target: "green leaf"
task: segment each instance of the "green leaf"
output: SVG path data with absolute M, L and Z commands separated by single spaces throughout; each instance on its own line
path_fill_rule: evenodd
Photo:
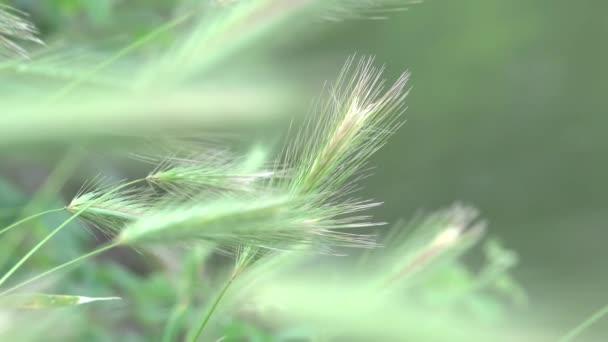
M 45 309 L 80 305 L 92 302 L 114 300 L 119 300 L 122 298 L 116 297 L 92 297 L 69 295 L 37 294 L 21 294 L 17 295 L 12 295 L 4 298 L 5 304 L 12 307 L 23 309 Z

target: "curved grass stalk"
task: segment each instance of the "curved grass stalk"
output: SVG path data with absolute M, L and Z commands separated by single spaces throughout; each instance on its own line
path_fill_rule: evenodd
M 153 67 L 142 75 L 139 86 L 144 87 L 161 81 L 176 84 L 191 76 L 212 70 L 216 65 L 273 34 L 289 29 L 294 26 L 294 20 L 303 22 L 324 19 L 335 21 L 352 18 L 367 18 L 378 19 L 378 14 L 366 16 L 365 12 L 383 7 L 388 3 L 402 3 L 407 1 L 401 0 L 357 1 L 349 0 L 330 1 L 322 0 L 247 0 L 224 5 L 214 4 L 207 6 L 199 23 L 177 48 L 170 52 Z
M 132 70 L 133 62 L 123 58 L 125 65 L 121 65 L 114 68 L 104 68 L 103 73 L 90 74 L 90 69 L 112 57 L 112 54 L 98 52 L 94 47 L 84 46 L 74 47 L 64 42 L 57 42 L 33 52 L 28 60 L 14 59 L 0 62 L 0 73 L 7 82 L 11 84 L 10 89 L 3 89 L 4 100 L 11 100 L 17 102 L 27 102 L 21 98 L 30 98 L 39 94 L 44 98 L 48 98 L 50 93 L 70 82 L 80 79 L 87 86 L 93 86 L 97 89 L 104 90 L 127 90 L 131 81 L 123 77 L 125 70 Z M 44 80 L 42 85 L 33 81 L 32 77 Z M 96 41 L 95 45 L 100 44 Z
M 147 87 L 160 81 L 176 84 L 182 81 L 188 76 L 209 70 L 220 61 L 226 57 L 234 54 L 243 47 L 250 44 L 280 22 L 315 3 L 317 0 L 297 0 L 293 1 L 277 0 L 252 0 L 250 1 L 240 1 L 236 4 L 223 6 L 219 5 L 209 5 L 199 23 L 186 38 L 178 48 L 170 52 L 147 72 L 143 74 L 139 82 L 139 87 Z
M 259 278 L 260 274 L 267 276 L 279 273 L 302 261 L 305 253 L 290 254 L 286 253 L 267 255 L 267 258 L 260 262 L 258 262 L 261 255 L 260 249 L 255 246 L 241 246 L 238 251 L 233 272 L 228 280 L 215 298 L 212 305 L 206 312 L 198 325 L 190 333 L 187 341 L 192 342 L 197 341 L 202 334 L 221 303 L 225 298 L 228 291 L 238 279 L 241 285 L 246 284 L 248 287 L 256 283 L 260 279 L 254 279 L 254 275 Z M 310 251 L 307 245 L 299 245 L 297 249 L 301 252 Z M 244 287 L 239 287 L 240 292 L 246 292 Z
M 31 215 L 16 222 L 0 230 L 0 235 L 1 235 L 22 224 L 29 221 L 47 214 L 52 213 L 63 211 L 63 208 L 56 208 L 58 209 L 53 209 L 41 212 Z
M 45 205 L 50 203 L 50 200 L 53 194 L 56 194 L 73 172 L 80 162 L 83 156 L 82 148 L 74 147 L 68 150 L 65 155 L 54 168 L 41 187 L 33 196 L 25 206 L 19 212 L 18 217 L 22 217 L 31 213 L 42 209 Z M 3 266 L 8 260 L 10 255 L 20 246 L 22 241 L 26 238 L 26 234 L 11 237 L 11 241 L 0 251 L 0 266 Z M 34 229 L 34 236 L 42 238 L 46 232 L 41 229 Z
M 241 246 L 238 250 L 236 260 L 232 274 L 228 280 L 215 298 L 211 306 L 207 311 L 196 328 L 193 328 L 188 335 L 186 341 L 194 342 L 198 340 L 204 331 L 209 322 L 225 296 L 229 289 L 242 272 L 249 268 L 249 266 L 253 265 L 259 255 L 259 249 L 254 246 Z
M 54 236 L 70 223 L 72 221 L 83 213 L 83 212 L 96 203 L 102 200 L 116 192 L 122 189 L 140 182 L 144 180 L 142 179 L 129 182 L 116 187 L 112 190 L 103 195 L 97 199 L 93 201 L 86 206 L 82 208 L 71 216 L 56 228 L 50 233 L 42 240 L 36 245 L 24 256 L 0 278 L 0 286 L 4 284 L 8 278 L 22 266 L 30 257 L 50 240 Z
M 162 342 L 170 342 L 178 340 L 180 326 L 184 320 L 184 316 L 187 312 L 188 307 L 189 303 L 179 301 L 174 307 L 169 315 L 168 322 L 165 327 L 161 341 Z
M 0 296 L 4 296 L 9 294 L 25 286 L 34 282 L 51 274 L 65 269 L 82 261 L 100 254 L 106 251 L 115 248 L 120 244 L 115 243 L 111 243 L 86 254 L 80 256 L 74 259 L 53 268 L 37 275 L 22 282 L 10 288 L 0 292 Z
M 234 272 L 216 297 L 213 303 L 190 338 L 186 339 L 190 342 L 196 342 L 200 337 L 205 328 L 208 324 L 211 318 L 218 307 L 230 287 L 236 278 L 238 273 Z
M 568 342 L 572 341 L 591 326 L 597 322 L 604 317 L 608 315 L 608 305 L 600 309 L 587 319 L 582 322 L 558 340 L 558 342 Z
M 47 100 L 47 103 L 56 101 L 98 73 L 105 68 L 142 46 L 156 38 L 161 34 L 169 30 L 182 23 L 191 16 L 189 15 L 184 15 L 173 20 L 161 26 L 140 38 L 119 51 L 112 56 L 91 69 L 90 71 L 75 79 L 61 88 Z
M 166 323 L 161 341 L 164 342 L 171 342 L 180 340 L 181 333 L 189 311 L 189 307 L 194 299 L 195 295 L 199 290 L 200 269 L 212 251 L 210 248 L 204 248 L 198 245 L 192 252 L 187 255 L 184 262 L 182 262 L 182 270 L 177 278 L 178 282 L 178 299 L 172 310 Z

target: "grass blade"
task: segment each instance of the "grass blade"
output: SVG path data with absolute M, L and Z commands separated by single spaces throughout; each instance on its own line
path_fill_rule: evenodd
M 38 32 L 35 26 L 26 19 L 27 14 L 26 14 L 4 4 L 0 4 L 0 55 L 18 56 L 26 58 L 28 55 L 26 50 L 18 44 L 14 40 L 28 41 L 39 44 L 44 44 L 37 36 Z
M 594 324 L 607 315 L 608 315 L 608 305 L 602 308 L 568 332 L 568 333 L 558 340 L 558 342 L 568 342 L 572 341 Z
M 57 227 L 42 240 L 36 245 L 14 265 L 6 272 L 0 280 L 0 286 L 4 284 L 9 277 L 14 273 L 35 253 L 46 244 L 49 240 L 86 210 L 88 209 L 88 206 L 84 207 L 70 217 Z M 110 196 L 115 192 L 132 185 L 142 181 L 143 180 L 136 180 L 121 185 L 116 187 L 99 198 L 96 201 L 102 201 L 105 197 Z M 91 206 L 95 204 L 94 200 L 93 202 L 88 205 Z
M 101 301 L 119 300 L 122 298 L 116 297 L 91 297 L 72 295 L 67 295 L 45 294 L 38 293 L 36 294 L 21 294 L 4 297 L 3 300 L 9 307 L 20 309 L 46 309 L 63 307 L 76 306 L 89 303 Z

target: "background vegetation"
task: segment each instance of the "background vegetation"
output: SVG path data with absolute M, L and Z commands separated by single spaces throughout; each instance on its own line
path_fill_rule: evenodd
M 527 292 L 527 305 L 506 304 L 505 316 L 515 335 L 534 340 L 553 340 L 608 302 L 604 261 L 608 256 L 604 245 L 608 202 L 605 177 L 607 173 L 604 97 L 607 68 L 603 65 L 608 52 L 603 41 L 608 25 L 604 18 L 606 6 L 598 2 L 435 0 L 405 6 L 408 10 L 386 14 L 389 20 L 367 20 L 371 16 L 293 21 L 281 30 L 271 31 L 218 60 L 204 59 L 203 95 L 184 92 L 174 102 L 203 98 L 166 126 L 175 131 L 217 137 L 214 119 L 193 118 L 189 113 L 210 109 L 229 112 L 236 118 L 226 128 L 237 149 L 245 149 L 252 143 L 276 144 L 282 135 L 267 133 L 286 131 L 290 119 L 306 113 L 311 99 L 317 97 L 324 80 L 334 80 L 345 59 L 355 51 L 361 55 L 376 55 L 378 63 L 386 63 L 386 77 L 393 79 L 407 68 L 411 72 L 413 89 L 407 100 L 406 124 L 373 159 L 374 176 L 364 181 L 363 197 L 380 199 L 386 204 L 374 210 L 374 217 L 389 222 L 412 218 L 420 209 L 428 212 L 445 207 L 458 200 L 474 204 L 489 222 L 489 233 L 518 254 L 520 263 L 511 273 Z M 69 137 L 64 134 L 60 108 L 54 118 L 10 114 L 19 104 L 2 104 L 0 203 L 4 209 L 3 227 L 16 217 L 9 209 L 29 204 L 28 213 L 68 202 L 84 181 L 100 173 L 115 179 L 145 175 L 149 168 L 124 157 L 127 152 L 138 152 L 142 148 L 132 135 L 150 135 L 157 126 L 125 122 L 100 130 L 97 125 L 104 122 L 84 116 L 69 123 L 83 128 Z M 39 69 L 14 66 L 2 69 L 7 80 L 0 85 L 3 92 L 27 97 L 28 107 L 51 89 L 59 89 L 86 72 L 90 61 L 106 60 L 113 52 L 165 24 L 174 13 L 187 13 L 194 2 L 183 1 L 181 12 L 173 1 L 67 0 L 39 1 L 15 1 L 9 3 L 30 13 L 49 47 L 60 49 L 69 56 L 40 65 Z M 78 268 L 53 286 L 67 293 L 125 297 L 128 302 L 86 308 L 88 315 L 69 317 L 76 336 L 110 340 L 118 330 L 125 340 L 149 340 L 151 327 L 163 323 L 177 295 L 174 282 L 151 260 L 129 250 L 119 250 Z M 160 56 L 185 34 L 183 29 L 164 32 L 151 45 L 137 52 L 134 59 L 119 60 L 110 70 L 95 74 L 96 86 L 128 80 L 133 66 L 150 56 Z M 91 236 L 86 231 L 72 229 L 61 234 L 46 251 L 32 261 L 35 269 L 46 269 L 91 249 Z M 62 220 L 48 217 L 26 236 L 15 234 L 1 241 L 0 261 L 9 266 L 27 247 L 32 235 L 39 236 Z M 151 78 L 155 94 L 182 80 L 179 74 L 165 71 L 171 77 Z M 608 326 L 599 322 L 583 338 L 601 340 L 608 332 Z M 465 258 L 468 265 L 479 265 L 482 252 L 478 249 Z M 227 327 L 250 331 L 250 320 Z M 137 323 L 112 331 L 126 317 Z M 218 98 L 220 94 L 235 101 L 226 109 Z M 99 99 L 86 96 L 75 100 L 99 104 Z M 217 284 L 204 283 L 198 290 L 217 288 Z M 221 265 L 227 261 L 220 258 L 210 265 Z M 481 317 L 491 317 L 486 305 Z M 61 74 L 67 65 L 73 74 Z

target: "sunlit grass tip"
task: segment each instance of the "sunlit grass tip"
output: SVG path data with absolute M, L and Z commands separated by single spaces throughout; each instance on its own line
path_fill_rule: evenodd
M 294 138 L 284 154 L 284 163 L 297 171 L 288 186 L 294 193 L 322 193 L 333 195 L 346 192 L 351 181 L 356 174 L 363 170 L 370 156 L 385 144 L 389 136 L 397 130 L 403 123 L 401 115 L 405 109 L 405 99 L 408 93 L 407 84 L 409 73 L 403 73 L 391 86 L 387 86 L 387 82 L 383 77 L 384 67 L 375 67 L 373 57 L 363 57 L 357 62 L 354 56 L 349 58 L 338 79 L 335 83 L 327 87 L 327 98 L 316 106 L 315 115 Z
M 118 185 L 109 185 L 94 187 L 87 186 L 83 187 L 65 208 L 68 213 L 73 214 L 85 209 L 78 217 L 88 225 L 97 229 L 107 236 L 115 236 L 125 224 L 132 222 L 141 218 L 154 207 L 154 195 L 149 189 L 141 188 L 129 188 L 111 193 Z
M 28 52 L 16 41 L 27 41 L 39 44 L 43 44 L 42 40 L 38 38 L 38 31 L 34 25 L 27 18 L 27 14 L 9 6 L 0 3 L 0 55 L 28 57 Z
M 150 243 L 157 244 L 209 243 L 217 246 L 220 252 L 232 253 L 242 246 L 255 246 L 260 248 L 281 250 L 304 244 L 318 244 L 331 246 L 370 247 L 374 245 L 370 238 L 355 234 L 338 233 L 333 230 L 363 227 L 374 225 L 366 221 L 367 217 L 349 215 L 358 210 L 363 210 L 364 206 L 314 206 L 307 203 L 315 203 L 305 198 L 296 198 L 284 195 L 260 195 L 253 197 L 240 195 L 236 198 L 226 196 L 205 201 L 193 201 L 168 207 L 134 222 L 126 226 L 117 237 L 117 242 L 126 245 L 134 245 Z
M 263 184 L 272 178 L 281 176 L 282 172 L 271 166 L 267 166 L 260 156 L 253 153 L 245 157 L 238 157 L 226 151 L 218 150 L 212 150 L 202 153 L 194 153 L 183 157 L 177 156 L 167 157 L 159 161 L 155 169 L 146 177 L 147 181 L 170 193 L 181 195 L 196 195 L 203 191 L 208 193 L 239 192 L 251 193 L 262 190 Z

